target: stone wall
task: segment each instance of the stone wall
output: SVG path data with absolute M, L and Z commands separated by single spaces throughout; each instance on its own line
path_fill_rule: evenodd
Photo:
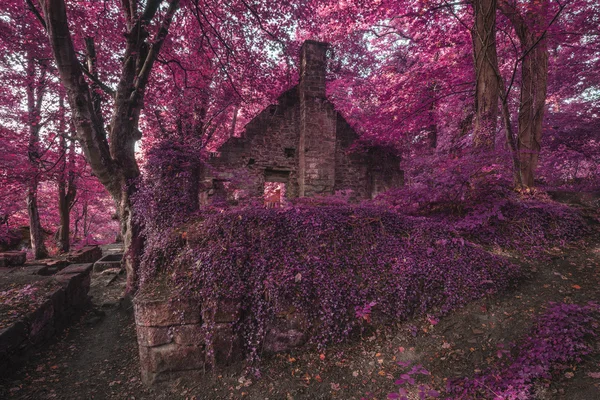
M 223 144 L 218 154 L 210 160 L 210 166 L 203 178 L 202 191 L 199 196 L 203 205 L 218 199 L 237 200 L 238 194 L 233 193 L 232 188 L 250 198 L 262 198 L 265 182 L 285 182 L 287 198 L 332 194 L 340 190 L 353 190 L 355 200 L 369 198 L 387 188 L 402 184 L 399 156 L 379 158 L 367 154 L 352 153 L 352 147 L 359 137 L 326 98 L 326 69 L 328 44 L 314 41 L 306 41 L 301 48 L 300 83 L 281 95 L 276 104 L 271 105 L 264 110 L 247 125 L 241 137 L 233 137 Z
M 246 191 L 250 197 L 261 197 L 264 192 L 264 184 L 269 178 L 269 171 L 279 172 L 288 175 L 286 184 L 288 197 L 298 197 L 298 119 L 297 99 L 296 86 L 280 97 L 278 104 L 269 106 L 249 123 L 246 127 L 243 138 L 234 137 L 228 140 L 219 150 L 219 156 L 210 162 L 212 168 L 208 178 L 231 182 L 235 187 Z
M 241 335 L 235 330 L 235 324 L 239 321 L 241 304 L 231 300 L 224 300 L 216 305 L 203 304 L 199 301 L 188 299 L 183 300 L 170 298 L 168 294 L 164 295 L 151 294 L 147 291 L 138 295 L 134 302 L 135 319 L 139 350 L 142 381 L 149 385 L 182 377 L 194 378 L 216 367 L 221 367 L 244 359 Z M 263 353 L 284 352 L 303 345 L 307 339 L 305 319 L 294 311 L 277 315 L 274 323 L 268 328 L 263 347 Z
M 20 365 L 32 349 L 45 342 L 68 324 L 72 318 L 86 308 L 89 304 L 88 292 L 90 287 L 92 264 L 73 264 L 63 269 L 51 278 L 51 284 L 56 284 L 57 288 L 49 294 L 44 302 L 36 309 L 7 326 L 0 328 L 0 373 L 11 370 Z

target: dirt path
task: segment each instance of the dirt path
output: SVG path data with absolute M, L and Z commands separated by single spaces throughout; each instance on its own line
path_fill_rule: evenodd
M 80 321 L 56 341 L 34 356 L 25 368 L 0 383 L 0 399 L 178 399 L 358 399 L 362 397 L 384 399 L 395 388 L 394 381 L 402 371 L 396 361 L 405 360 L 421 363 L 432 372 L 431 384 L 442 388 L 445 379 L 468 375 L 487 366 L 493 361 L 497 342 L 515 342 L 530 329 L 533 317 L 541 313 L 550 301 L 584 303 L 592 300 L 600 301 L 600 243 L 578 249 L 571 249 L 547 263 L 533 266 L 531 275 L 512 292 L 475 302 L 443 318 L 434 326 L 425 318 L 405 322 L 396 327 L 374 332 L 351 343 L 334 347 L 321 354 L 315 350 L 277 356 L 263 362 L 260 379 L 244 377 L 240 369 L 220 371 L 195 382 L 177 381 L 167 386 L 152 389 L 144 387 L 139 380 L 139 363 L 131 306 L 119 301 L 124 285 L 124 277 L 107 272 L 93 275 L 92 292 L 94 307 Z M 600 379 L 589 377 L 588 372 L 600 372 L 600 337 L 596 353 L 588 357 L 569 375 L 553 383 L 549 389 L 539 393 L 539 399 L 589 400 L 600 399 Z

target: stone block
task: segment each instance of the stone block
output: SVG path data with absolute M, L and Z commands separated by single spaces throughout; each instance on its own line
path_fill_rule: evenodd
M 214 363 L 219 366 L 228 365 L 234 362 L 243 360 L 244 356 L 242 350 L 242 344 L 241 339 L 233 330 L 232 324 L 223 323 L 221 324 L 215 324 L 210 343 L 213 351 Z
M 121 268 L 122 261 L 123 257 L 123 253 L 117 253 L 113 254 L 110 254 L 101 258 L 94 263 L 94 272 L 101 272 L 108 269 L 115 268 Z
M 66 293 L 64 288 L 60 288 L 53 293 L 51 297 L 51 300 L 53 304 L 54 312 L 54 317 L 55 321 L 59 324 L 65 321 L 68 316 L 70 310 L 67 308 L 66 301 Z
M 93 263 L 102 258 L 102 249 L 98 246 L 87 246 L 80 249 L 76 250 L 72 252 L 68 255 L 67 260 L 71 263 L 75 264 L 86 263 Z
M 171 371 L 179 371 L 204 369 L 205 361 L 205 353 L 204 346 L 182 346 L 174 343 L 164 345 L 155 347 L 140 347 L 140 363 L 142 370 L 157 373 Z
M 240 316 L 241 303 L 237 300 L 226 299 L 218 301 L 216 307 L 205 302 L 202 306 L 202 311 L 203 319 L 209 321 L 211 320 L 216 323 L 229 323 L 237 321 Z
M 65 289 L 65 299 L 68 306 L 71 307 L 81 308 L 87 305 L 88 301 L 88 297 L 87 294 L 90 288 L 91 280 L 91 276 L 90 276 L 93 264 L 73 264 L 57 273 L 54 278 L 55 279 L 63 284 Z
M 0 267 L 14 267 L 24 265 L 26 261 L 26 252 L 20 251 L 9 251 L 0 253 Z
M 142 300 L 136 299 L 134 302 L 134 311 L 136 324 L 143 326 L 166 327 L 174 325 L 197 324 L 201 322 L 200 308 L 199 303 L 191 300 Z
M 205 333 L 203 327 L 199 324 L 192 324 L 188 325 L 183 325 L 175 326 L 171 327 L 171 332 L 175 343 L 181 345 L 199 345 L 205 343 Z
M 85 267 L 84 271 L 85 272 L 73 273 L 60 273 L 54 276 L 54 279 L 62 285 L 65 292 L 65 298 L 67 306 L 68 307 L 84 308 L 88 303 L 88 298 L 87 294 L 90 288 L 91 278 L 89 272 L 89 267 Z M 91 265 L 84 263 L 81 268 L 84 268 L 83 265 Z
M 53 275 L 57 273 L 69 265 L 69 262 L 66 260 L 61 260 L 48 259 L 44 260 L 38 260 L 34 262 L 43 266 L 38 271 L 38 275 L 47 276 Z
M 26 324 L 22 321 L 17 321 L 12 325 L 0 330 L 0 360 L 4 360 L 4 354 L 11 353 L 20 347 L 20 346 L 25 340 L 27 336 L 27 328 Z
M 151 327 L 136 325 L 136 329 L 138 342 L 139 346 L 150 347 L 158 346 L 171 343 L 173 340 L 169 327 Z
M 61 270 L 57 275 L 63 275 L 78 274 L 82 273 L 87 274 L 89 275 L 92 270 L 94 264 L 90 263 L 83 263 L 81 264 L 73 264 Z
M 52 299 L 49 299 L 36 310 L 26 316 L 26 320 L 29 325 L 29 340 L 34 344 L 42 342 L 54 331 L 54 305 Z

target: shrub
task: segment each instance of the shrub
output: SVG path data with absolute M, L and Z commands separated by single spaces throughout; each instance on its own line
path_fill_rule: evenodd
M 143 275 L 152 276 L 161 266 L 172 277 L 181 295 L 198 297 L 209 302 L 219 299 L 236 299 L 243 305 L 243 317 L 239 324 L 249 356 L 257 358 L 267 328 L 277 314 L 292 307 L 306 316 L 312 342 L 320 346 L 343 340 L 371 318 L 380 322 L 396 322 L 416 313 L 433 312 L 442 314 L 469 301 L 505 288 L 519 275 L 519 269 L 505 260 L 475 247 L 441 224 L 422 218 L 408 217 L 377 207 L 324 206 L 281 209 L 250 208 L 245 210 L 211 211 L 203 212 L 197 221 L 171 233 L 172 245 L 169 249 L 170 262 L 159 265 L 149 257 L 142 265 Z

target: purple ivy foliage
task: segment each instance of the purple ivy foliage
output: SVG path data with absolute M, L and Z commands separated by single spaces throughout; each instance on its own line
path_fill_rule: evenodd
M 184 143 L 171 140 L 166 140 L 158 143 L 149 150 L 147 154 L 143 177 L 138 184 L 139 189 L 132 198 L 135 213 L 134 217 L 141 228 L 141 235 L 145 242 L 145 249 L 140 261 L 142 265 L 140 279 L 142 284 L 152 276 L 152 271 L 157 269 L 149 266 L 168 264 L 175 256 L 181 244 L 179 235 L 173 233 L 175 228 L 183 224 L 195 215 L 199 207 L 197 186 L 201 170 L 204 166 L 194 149 Z
M 457 162 L 456 166 L 451 163 L 447 170 L 439 172 L 441 176 L 447 178 L 438 180 L 434 191 L 429 185 L 415 185 L 390 191 L 379 196 L 375 203 L 406 214 L 431 218 L 454 228 L 460 235 L 473 242 L 486 246 L 497 246 L 503 249 L 515 250 L 525 255 L 541 258 L 548 248 L 574 243 L 581 240 L 591 233 L 591 228 L 580 210 L 552 201 L 544 192 L 518 193 L 510 189 L 511 183 L 507 181 L 499 166 L 491 166 L 472 171 L 470 176 L 464 171 L 464 161 Z
M 531 333 L 524 340 L 518 348 L 518 354 L 512 357 L 509 352 L 501 349 L 497 355 L 505 361 L 480 375 L 448 382 L 447 393 L 451 395 L 450 399 L 482 399 L 505 400 L 530 399 L 534 396 L 535 383 L 548 385 L 554 376 L 568 368 L 571 363 L 579 363 L 582 357 L 593 350 L 587 339 L 596 336 L 600 325 L 600 306 L 594 302 L 583 306 L 575 304 L 551 303 L 549 308 L 537 321 Z
M 442 224 L 423 218 L 403 216 L 383 208 L 368 206 L 306 206 L 284 209 L 257 209 L 203 210 L 195 223 L 159 233 L 164 238 L 160 249 L 148 249 L 147 253 L 155 255 L 142 263 L 142 276 L 154 276 L 158 270 L 169 275 L 183 296 L 196 296 L 211 303 L 221 299 L 230 299 L 242 303 L 243 319 L 238 323 L 250 360 L 257 358 L 268 328 L 277 314 L 293 308 L 305 318 L 312 342 L 320 346 L 343 340 L 364 325 L 364 319 L 356 315 L 368 309 L 373 320 L 384 323 L 402 320 L 416 313 L 432 312 L 440 315 L 475 299 L 504 289 L 520 275 L 519 268 L 500 257 L 492 255 L 472 245 Z
M 410 370 L 405 371 L 394 383 L 399 387 L 397 392 L 390 393 L 387 397 L 388 399 L 409 400 L 409 394 L 408 387 L 416 385 L 416 378 L 420 375 L 431 375 L 429 371 L 422 366 L 417 364 L 411 367 Z M 417 387 L 417 392 L 420 399 L 425 399 L 438 398 L 441 394 L 436 390 L 432 389 L 428 384 L 419 384 Z M 411 363 L 402 361 L 397 363 L 400 367 L 408 368 Z

